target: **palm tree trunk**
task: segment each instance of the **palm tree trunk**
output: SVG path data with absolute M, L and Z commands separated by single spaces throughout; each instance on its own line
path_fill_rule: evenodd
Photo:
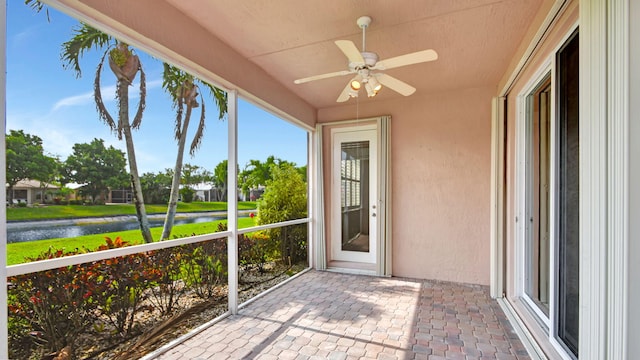
M 128 99 L 128 84 L 118 79 L 117 88 L 120 103 L 119 110 L 119 121 L 121 121 L 121 128 L 125 138 L 128 160 L 130 171 L 131 181 L 133 188 L 133 199 L 140 228 L 145 243 L 149 243 L 153 242 L 143 197 L 136 159 L 128 112 L 129 112 Z
M 164 224 L 161 240 L 166 240 L 170 237 L 177 209 L 177 205 L 183 160 L 184 150 L 186 141 L 188 125 L 189 123 L 192 107 L 187 105 L 183 126 L 178 141 L 178 150 L 173 175 L 170 198 Z

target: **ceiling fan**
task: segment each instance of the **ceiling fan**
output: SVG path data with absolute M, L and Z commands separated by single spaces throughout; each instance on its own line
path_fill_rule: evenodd
M 439 57 L 434 50 L 430 49 L 402 55 L 380 61 L 376 53 L 366 51 L 366 29 L 370 24 L 372 20 L 370 16 L 363 16 L 357 19 L 357 24 L 362 30 L 362 50 L 361 52 L 351 40 L 336 40 L 336 44 L 349 60 L 348 69 L 294 80 L 295 85 L 312 81 L 352 74 L 356 74 L 345 87 L 336 102 L 344 102 L 353 97 L 357 97 L 360 89 L 364 86 L 369 97 L 374 97 L 383 85 L 405 96 L 413 94 L 417 89 L 398 79 L 379 71 L 435 60 Z

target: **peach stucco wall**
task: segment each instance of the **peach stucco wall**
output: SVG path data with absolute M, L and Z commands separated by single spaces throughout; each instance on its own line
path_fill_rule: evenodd
M 392 220 L 393 232 L 393 275 L 489 285 L 490 155 L 491 99 L 495 92 L 495 88 L 485 87 L 434 94 L 415 95 L 395 101 L 380 102 L 370 101 L 359 104 L 359 115 L 364 118 L 381 115 L 391 115 L 391 160 L 393 212 Z M 356 110 L 352 105 L 319 111 L 319 122 L 355 118 Z

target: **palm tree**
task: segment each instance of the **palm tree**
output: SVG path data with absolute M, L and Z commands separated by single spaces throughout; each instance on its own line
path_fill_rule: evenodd
M 207 89 L 211 94 L 219 110 L 218 118 L 222 120 L 227 112 L 227 95 L 224 91 L 198 79 L 187 73 L 175 67 L 165 63 L 163 75 L 163 87 L 170 95 L 176 112 L 175 129 L 175 138 L 178 143 L 178 150 L 173 175 L 170 198 L 161 238 L 163 240 L 169 239 L 174 222 L 177 206 L 180 181 L 182 174 L 183 160 L 188 128 L 193 109 L 201 106 L 200 118 L 198 126 L 191 143 L 189 152 L 192 156 L 200 146 L 204 132 L 205 122 L 205 107 L 204 98 L 201 94 L 201 86 Z
M 80 27 L 74 29 L 74 36 L 68 41 L 64 43 L 61 55 L 64 69 L 71 68 L 75 71 L 76 77 L 81 77 L 81 71 L 79 61 L 84 52 L 92 48 L 105 49 L 97 68 L 94 81 L 94 98 L 99 116 L 111 130 L 117 134 L 119 140 L 125 139 L 135 207 L 137 216 L 144 241 L 148 243 L 153 242 L 147 217 L 137 165 L 131 129 L 139 129 L 145 107 L 146 91 L 145 75 L 138 57 L 126 43 L 117 40 L 106 34 L 83 23 Z M 118 105 L 117 123 L 105 107 L 101 92 L 101 76 L 105 58 L 108 58 L 108 63 L 117 80 L 116 87 L 116 97 Z M 138 71 L 140 75 L 139 87 L 140 99 L 134 120 L 130 123 L 129 114 L 129 89 Z

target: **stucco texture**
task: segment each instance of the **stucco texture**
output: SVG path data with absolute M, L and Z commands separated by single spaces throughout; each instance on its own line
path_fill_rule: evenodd
M 495 88 L 485 87 L 411 97 L 395 101 L 381 102 L 369 102 L 357 109 L 361 117 L 391 115 L 392 222 L 392 232 L 393 276 L 400 276 L 489 285 L 489 230 L 491 98 L 495 92 Z M 320 121 L 355 118 L 355 107 L 349 106 L 319 112 Z

